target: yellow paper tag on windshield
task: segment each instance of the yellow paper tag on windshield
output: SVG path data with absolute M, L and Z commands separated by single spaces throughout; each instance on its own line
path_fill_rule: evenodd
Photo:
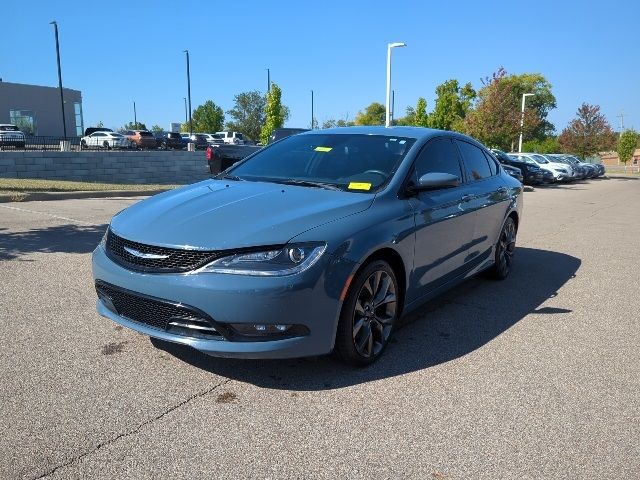
M 314 150 L 317 152 L 330 152 L 332 149 L 332 147 L 327 147 L 317 146 Z
M 372 185 L 369 183 L 350 182 L 347 189 L 366 190 L 370 190 Z

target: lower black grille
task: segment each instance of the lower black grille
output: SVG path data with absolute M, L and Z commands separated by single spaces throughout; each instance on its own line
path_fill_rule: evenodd
M 102 281 L 96 281 L 95 286 L 98 295 L 108 308 L 115 309 L 115 313 L 130 320 L 158 329 L 166 331 L 173 331 L 175 323 L 183 326 L 175 328 L 175 333 L 188 336 L 211 338 L 216 337 L 221 338 L 221 334 L 208 315 L 192 307 L 163 300 L 129 291 Z
M 201 267 L 212 261 L 221 254 L 216 251 L 208 251 L 160 247 L 136 242 L 122 238 L 109 229 L 107 233 L 106 246 L 106 252 L 110 259 L 128 269 L 150 273 L 179 273 L 191 271 Z

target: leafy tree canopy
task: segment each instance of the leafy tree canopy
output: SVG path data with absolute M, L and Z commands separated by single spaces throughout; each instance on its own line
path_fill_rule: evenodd
M 260 138 L 263 144 L 267 145 L 269 137 L 274 130 L 283 126 L 286 114 L 288 117 L 288 109 L 284 109 L 281 100 L 281 89 L 277 84 L 272 83 L 270 91 L 267 94 L 265 114 L 265 122 L 260 133 Z
M 543 140 L 533 139 L 523 143 L 523 151 L 527 152 L 531 152 L 544 154 L 551 153 L 556 153 L 560 152 L 560 146 L 558 141 L 558 137 L 554 136 L 549 136 Z
M 199 106 L 193 111 L 192 118 L 192 127 L 194 133 L 214 133 L 223 129 L 224 121 L 224 113 L 221 107 L 217 106 L 212 100 L 207 100 L 204 104 Z M 189 122 L 182 124 L 182 131 L 189 132 Z
M 226 112 L 233 120 L 227 122 L 227 129 L 240 132 L 245 136 L 253 140 L 258 140 L 260 137 L 260 132 L 265 120 L 265 114 L 266 98 L 258 91 L 245 92 L 235 95 L 234 100 L 234 107 Z
M 156 124 L 155 124 L 151 127 L 151 131 L 154 132 L 163 132 L 164 130 L 163 128 Z
M 611 149 L 615 143 L 615 136 L 608 122 L 600 110 L 600 106 L 583 103 L 581 107 L 577 110 L 577 115 L 562 132 L 558 138 L 559 143 L 563 152 L 577 154 L 584 158 L 595 154 L 599 152 Z
M 145 124 L 141 122 L 129 122 L 119 129 L 119 131 L 136 130 L 147 130 L 147 128 Z
M 478 101 L 475 108 L 469 111 L 464 120 L 460 125 L 461 130 L 491 147 L 495 147 L 509 152 L 517 140 L 520 132 L 521 110 L 515 83 L 508 79 L 505 69 L 499 69 L 491 78 L 487 78 L 483 86 L 478 92 Z M 528 106 L 524 114 L 523 138 L 530 138 L 539 127 L 541 120 L 537 109 Z
M 386 118 L 386 107 L 378 102 L 374 102 L 365 108 L 364 112 L 358 112 L 355 118 L 355 125 L 384 125 Z
M 632 158 L 638 141 L 638 133 L 631 129 L 625 131 L 621 133 L 618 143 L 617 153 L 621 162 L 625 164 Z
M 471 107 L 473 102 L 477 95 L 469 82 L 460 88 L 458 80 L 450 79 L 435 88 L 437 96 L 434 109 L 429 116 L 429 120 L 428 125 L 422 125 L 437 129 L 448 130 L 457 130 L 461 129 L 460 124 L 466 116 Z
M 426 100 L 422 97 L 420 97 L 417 102 L 414 112 L 413 124 L 414 126 L 427 127 L 429 126 L 429 118 L 427 112 L 426 113 L 427 104 Z

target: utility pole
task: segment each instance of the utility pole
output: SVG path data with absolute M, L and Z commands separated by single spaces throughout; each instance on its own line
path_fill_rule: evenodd
M 188 118 L 187 103 L 187 98 L 185 97 L 183 97 L 184 101 L 185 115 L 185 127 L 188 122 Z
M 266 69 L 267 73 L 267 93 L 271 92 L 270 91 L 271 82 L 270 81 L 270 69 L 268 68 Z
M 136 105 L 135 101 L 133 101 L 134 119 L 134 129 L 138 129 L 137 118 Z
M 621 131 L 621 134 L 624 129 L 624 113 L 622 110 L 618 116 L 617 114 L 617 118 L 621 119 L 620 120 L 620 133 Z
M 67 136 L 66 123 L 64 106 L 63 91 L 61 71 L 60 52 L 59 47 L 59 43 L 58 28 L 57 23 L 55 20 L 49 23 L 54 25 L 55 39 L 56 45 L 57 63 L 59 84 L 61 104 L 62 115 L 63 129 L 64 139 L 66 140 Z
M 314 92 L 315 91 L 311 90 L 311 128 L 313 131 L 314 127 Z

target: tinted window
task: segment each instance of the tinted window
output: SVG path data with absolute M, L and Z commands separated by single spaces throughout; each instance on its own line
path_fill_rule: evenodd
M 437 172 L 440 173 L 448 173 L 454 175 L 462 181 L 462 177 L 458 152 L 450 139 L 441 138 L 430 141 L 423 149 L 420 153 L 415 164 L 415 181 L 425 174 Z
M 0 126 L 0 131 L 20 131 L 18 127 L 10 125 L 3 125 L 5 126 Z
M 482 150 L 479 148 L 469 143 L 462 141 L 456 141 L 461 151 L 462 155 L 464 161 L 468 179 L 471 181 L 480 180 L 492 176 L 491 168 Z
M 494 175 L 498 172 L 496 161 L 491 154 L 485 151 L 483 151 L 483 152 L 487 158 L 490 168 L 492 176 L 493 175 Z

